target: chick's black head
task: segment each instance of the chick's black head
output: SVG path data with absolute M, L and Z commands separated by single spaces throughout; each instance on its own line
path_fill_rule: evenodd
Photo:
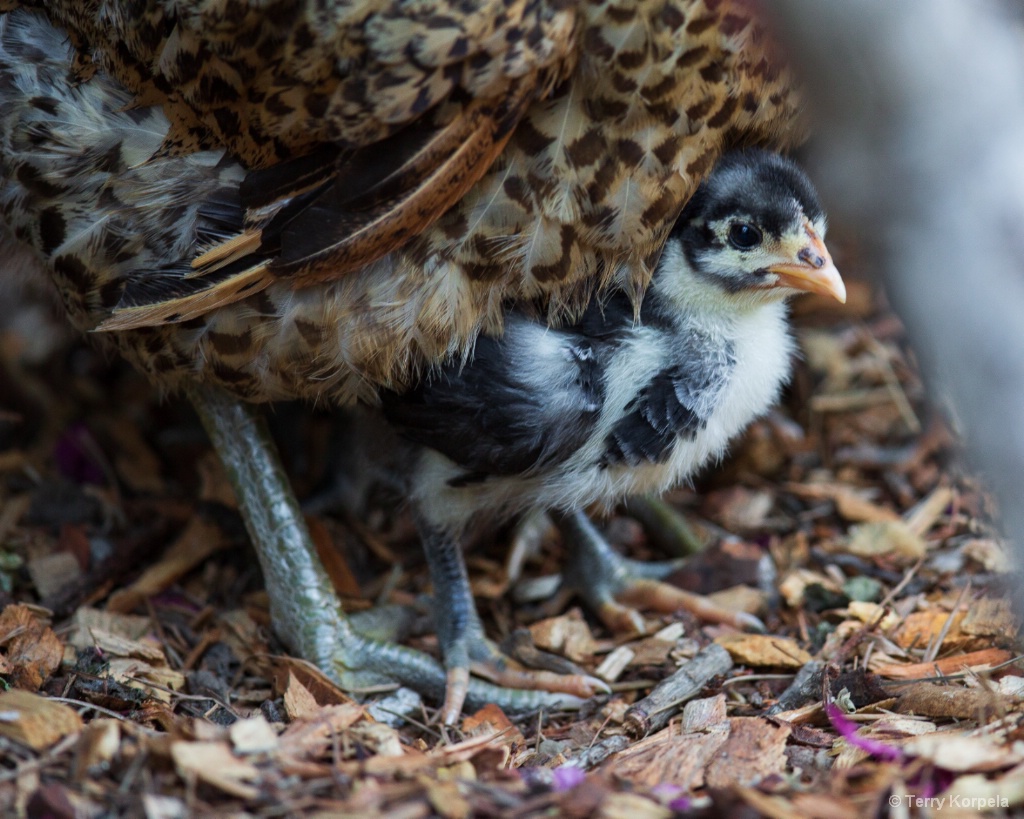
M 723 292 L 746 301 L 776 301 L 800 291 L 823 293 L 845 302 L 845 289 L 823 241 L 827 222 L 816 191 L 805 173 L 792 160 L 760 149 L 726 154 L 687 204 L 671 233 L 670 244 L 676 245 L 688 270 L 697 278 Z

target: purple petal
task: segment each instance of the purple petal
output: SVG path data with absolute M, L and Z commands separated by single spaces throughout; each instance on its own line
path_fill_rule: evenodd
M 553 771 L 553 788 L 556 792 L 570 790 L 581 784 L 585 779 L 586 775 L 584 771 L 577 767 L 568 764 L 557 767 Z
M 862 737 L 857 734 L 859 726 L 847 718 L 835 703 L 825 703 L 825 710 L 830 722 L 837 732 L 853 746 L 860 749 L 877 758 L 890 761 L 903 761 L 905 757 L 902 750 L 880 741 Z

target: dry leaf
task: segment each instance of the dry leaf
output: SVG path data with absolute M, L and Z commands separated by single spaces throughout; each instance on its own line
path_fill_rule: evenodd
M 503 740 L 513 742 L 524 742 L 522 734 L 509 719 L 499 706 L 492 703 L 485 706 L 463 720 L 461 727 L 464 734 L 468 736 L 475 736 L 500 734 Z
M 321 707 L 312 694 L 298 679 L 290 670 L 284 692 L 283 700 L 286 713 L 291 720 L 299 719 L 317 714 Z
M 319 705 L 350 704 L 354 702 L 338 685 L 312 664 L 301 659 L 285 656 L 261 657 L 259 665 L 265 675 L 273 681 L 275 691 L 284 693 L 289 688 L 293 679 L 302 685 Z
M 58 667 L 63 659 L 64 646 L 49 626 L 41 622 L 28 606 L 11 604 L 0 613 L 0 673 L 4 674 L 12 687 L 36 692 Z
M 868 558 L 884 556 L 891 557 L 904 564 L 909 564 L 915 562 L 925 555 L 927 547 L 923 539 L 901 520 L 887 522 L 866 523 L 851 527 L 849 541 L 845 548 L 848 553 L 861 557 Z
M 282 752 L 299 758 L 316 756 L 332 741 L 332 737 L 349 728 L 366 717 L 363 707 L 352 704 L 321 706 L 314 712 L 293 720 L 279 737 Z
M 129 641 L 139 640 L 153 629 L 150 617 L 112 612 L 84 606 L 77 609 L 72 619 L 72 627 L 69 637 L 69 643 L 77 649 L 89 648 L 95 644 L 91 635 L 93 631 L 111 634 Z
M 960 625 L 966 615 L 965 611 L 950 612 L 935 608 L 931 608 L 925 611 L 914 612 L 908 615 L 900 626 L 892 635 L 893 641 L 903 648 L 925 648 L 945 632 L 942 645 L 946 650 L 961 648 L 973 640 L 962 632 Z M 952 621 L 947 630 L 947 624 L 951 617 Z
M 197 779 L 234 796 L 245 799 L 255 799 L 259 794 L 259 789 L 245 783 L 258 779 L 259 771 L 252 763 L 238 758 L 234 755 L 226 742 L 198 742 L 176 741 L 171 744 L 170 751 L 176 770 L 184 779 Z
M 261 714 L 250 718 L 239 720 L 231 725 L 228 730 L 228 734 L 233 750 L 241 756 L 260 753 L 268 753 L 276 750 L 279 744 L 277 733 Z
M 621 792 L 611 792 L 600 803 L 594 816 L 600 819 L 668 819 L 674 815 L 672 811 L 649 798 L 636 794 Z
M 759 634 L 728 634 L 719 636 L 715 642 L 725 648 L 736 663 L 756 667 L 773 667 L 799 669 L 813 658 L 792 639 Z
M 834 502 L 839 513 L 845 520 L 858 523 L 886 523 L 902 520 L 895 511 L 878 505 L 865 498 L 863 494 L 844 484 L 830 483 L 812 483 L 808 484 L 790 483 L 785 485 L 786 491 L 805 498 L 830 500 Z
M 1007 746 L 993 737 L 967 736 L 946 731 L 933 733 L 915 738 L 904 745 L 904 750 L 910 755 L 930 760 L 937 766 L 949 771 L 964 772 L 979 772 L 992 771 L 1018 764 L 1024 761 L 1024 753 Z

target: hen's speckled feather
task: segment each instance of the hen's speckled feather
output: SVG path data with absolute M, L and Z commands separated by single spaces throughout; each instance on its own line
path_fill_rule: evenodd
M 503 0 L 496 2 L 377 0 L 147 0 L 47 0 L 43 12 L 19 11 L 6 15 L 0 40 L 0 212 L 18 240 L 34 245 L 52 271 L 70 315 L 81 329 L 134 327 L 100 335 L 166 386 L 196 377 L 254 401 L 293 396 L 342 401 L 371 394 L 377 385 L 401 387 L 421 366 L 468 353 L 480 328 L 496 329 L 508 300 L 535 301 L 556 321 L 580 313 L 597 287 L 615 285 L 640 294 L 677 213 L 723 149 L 742 141 L 781 147 L 794 140 L 795 95 L 750 0 Z

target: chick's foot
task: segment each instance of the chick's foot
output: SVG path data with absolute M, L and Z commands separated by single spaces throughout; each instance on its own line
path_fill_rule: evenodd
M 644 628 L 641 610 L 669 613 L 680 610 L 689 611 L 702 621 L 727 624 L 743 630 L 762 632 L 766 629 L 761 620 L 752 614 L 727 608 L 701 595 L 684 590 L 665 582 L 664 578 L 681 567 L 683 561 L 647 563 L 628 559 L 616 553 L 583 511 L 555 515 L 556 523 L 569 544 L 570 557 L 565 570 L 565 580 L 580 595 L 611 631 L 618 633 L 642 633 Z

